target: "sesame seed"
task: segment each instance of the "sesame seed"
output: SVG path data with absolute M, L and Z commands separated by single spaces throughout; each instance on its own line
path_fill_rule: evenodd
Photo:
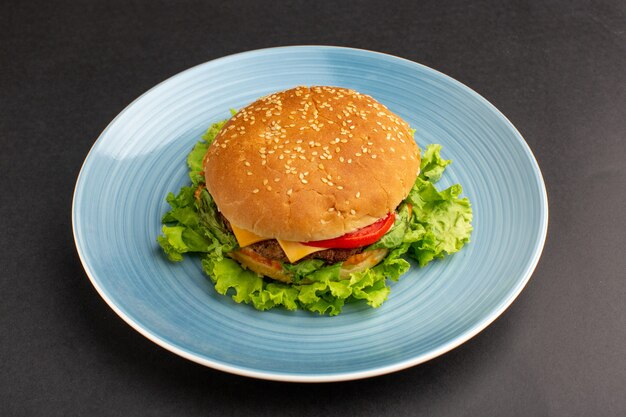
M 350 212 L 351 215 L 355 215 L 356 213 L 354 209 L 351 209 Z
M 293 194 L 292 193 L 292 189 L 288 189 L 290 190 L 287 190 L 286 194 L 289 195 Z
M 252 175 L 253 173 L 251 171 L 247 171 L 247 175 Z
M 257 189 L 256 187 L 253 191 L 252 189 L 252 193 L 258 193 L 259 191 L 258 187 Z
M 356 196 L 357 199 L 360 198 L 360 194 L 362 193 L 358 192 L 357 191 Z
M 332 212 L 336 209 L 334 207 L 330 207 L 328 210 L 330 212 Z
M 338 190 L 342 190 L 343 188 L 343 186 L 339 185 L 337 187 Z

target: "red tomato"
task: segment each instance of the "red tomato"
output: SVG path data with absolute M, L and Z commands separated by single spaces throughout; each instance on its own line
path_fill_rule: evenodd
M 333 239 L 306 242 L 302 242 L 302 244 L 315 247 L 332 248 L 353 248 L 368 245 L 376 242 L 391 228 L 395 220 L 395 213 L 391 212 L 385 217 L 368 226 L 362 228 Z

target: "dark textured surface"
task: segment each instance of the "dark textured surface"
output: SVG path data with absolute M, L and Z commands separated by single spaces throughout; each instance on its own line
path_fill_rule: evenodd
M 148 1 L 0 3 L 0 217 L 2 221 L 0 289 L 0 415 L 233 415 L 276 416 L 341 415 L 392 416 L 415 415 L 626 416 L 626 162 L 626 3 L 620 0 L 597 2 L 542 1 L 408 2 L 290 2 L 266 4 L 231 0 L 226 2 L 183 1 L 173 2 Z M 72 192 L 82 161 L 99 133 L 128 103 L 155 84 L 188 67 L 235 52 L 289 44 L 327 44 L 351 46 L 391 53 L 431 66 L 469 85 L 497 106 L 524 135 L 542 167 L 550 203 L 549 234 L 544 254 L 528 287 L 506 313 L 483 332 L 459 348 L 425 364 L 394 374 L 361 381 L 315 385 L 286 384 L 248 379 L 204 368 L 167 352 L 132 330 L 102 301 L 83 272 L 73 244 L 70 213 Z

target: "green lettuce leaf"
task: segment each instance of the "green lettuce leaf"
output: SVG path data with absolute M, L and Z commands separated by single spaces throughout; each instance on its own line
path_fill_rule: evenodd
M 322 267 L 326 263 L 322 260 L 318 259 L 309 259 L 298 262 L 297 264 L 283 263 L 283 269 L 287 272 L 292 274 L 293 280 L 295 282 L 300 282 L 304 277 Z
M 177 195 L 169 193 L 166 199 L 172 208 L 161 218 L 164 225 L 162 228 L 162 235 L 157 238 L 157 240 L 171 261 L 182 261 L 182 253 L 193 252 L 207 252 L 213 250 L 213 238 L 199 225 L 199 217 L 194 197 L 194 190 L 190 187 L 183 187 Z
M 406 253 L 417 261 L 421 267 L 426 266 L 430 261 L 458 251 L 469 241 L 472 230 L 472 210 L 468 199 L 459 197 L 462 192 L 461 186 L 457 184 L 439 192 L 433 183 L 439 180 L 446 167 L 452 161 L 443 159 L 440 155 L 441 145 L 429 145 L 423 153 L 421 165 L 421 172 L 407 198 L 404 203 L 400 205 L 394 226 L 377 242 L 369 247 L 394 249 L 388 257 L 402 255 Z M 408 204 L 413 207 L 409 216 Z
M 400 258 L 389 259 L 369 270 L 354 274 L 349 279 L 339 280 L 340 263 L 321 268 L 306 276 L 307 284 L 288 284 L 266 281 L 254 273 L 245 269 L 238 263 L 226 257 L 222 257 L 218 262 L 206 257 L 202 260 L 203 270 L 212 280 L 218 293 L 231 296 L 235 302 L 250 304 L 261 311 L 280 306 L 290 310 L 302 309 L 323 314 L 335 315 L 340 313 L 345 303 L 355 300 L 363 300 L 372 307 L 378 307 L 386 300 L 389 293 L 389 287 L 386 282 L 388 275 L 396 279 L 408 269 L 409 263 Z
M 182 261 L 182 253 L 193 252 L 210 252 L 213 248 L 213 243 L 209 238 L 189 227 L 181 226 L 168 226 L 164 225 L 162 228 L 163 235 L 158 237 L 158 241 L 168 256 L 171 261 Z
M 226 247 L 228 251 L 235 249 L 238 245 L 234 236 L 227 228 L 218 214 L 218 211 L 213 199 L 206 189 L 207 188 L 202 188 L 199 194 L 199 199 L 196 204 L 198 220 L 201 225 L 222 245 Z
M 453 162 L 450 160 L 444 160 L 440 155 L 441 145 L 436 144 L 428 145 L 421 158 L 420 171 L 419 177 L 425 180 L 427 180 L 433 183 L 437 182 L 442 176 L 446 166 Z
M 410 255 L 416 259 L 422 267 L 434 259 L 441 258 L 445 255 L 457 252 L 469 241 L 472 230 L 472 212 L 469 200 L 465 198 L 458 198 L 462 191 L 461 186 L 457 184 L 439 192 L 431 182 L 418 178 L 407 199 L 413 206 L 411 224 L 412 230 L 419 231 L 421 237 L 410 244 Z
M 368 249 L 388 248 L 395 248 L 401 246 L 405 239 L 407 233 L 410 227 L 410 222 L 409 209 L 406 203 L 402 203 L 398 208 L 394 224 L 390 230 L 377 242 L 371 245 Z

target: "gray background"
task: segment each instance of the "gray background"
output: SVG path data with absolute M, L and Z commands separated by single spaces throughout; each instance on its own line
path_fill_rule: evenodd
M 418 1 L 323 2 L 179 1 L 129 0 L 104 2 L 1 2 L 0 7 L 0 336 L 0 415 L 201 415 L 304 416 L 343 415 L 386 416 L 418 415 L 457 416 L 625 416 L 626 412 L 626 5 L 625 1 Z M 70 214 L 72 191 L 82 162 L 98 134 L 127 104 L 155 84 L 191 66 L 239 51 L 290 44 L 329 44 L 365 48 L 401 56 L 438 69 L 475 89 L 503 112 L 523 134 L 537 158 L 546 181 L 550 207 L 549 233 L 543 256 L 527 288 L 501 318 L 463 346 L 425 364 L 390 375 L 360 381 L 317 385 L 287 384 L 248 379 L 208 369 L 175 356 L 140 336 L 113 313 L 94 290 L 82 269 L 73 244 Z

